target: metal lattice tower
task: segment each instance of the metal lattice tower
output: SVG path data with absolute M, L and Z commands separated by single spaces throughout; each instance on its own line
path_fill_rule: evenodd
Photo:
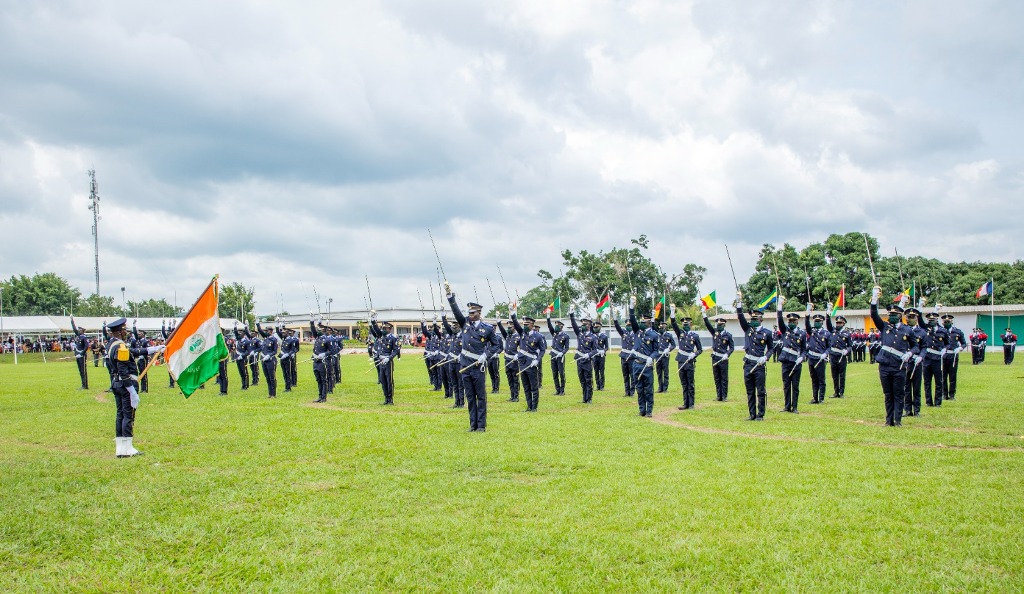
M 98 221 L 102 219 L 99 216 L 99 206 L 100 198 L 95 174 L 95 170 L 89 170 L 88 174 L 90 178 L 90 202 L 89 209 L 93 211 L 93 219 L 92 234 L 94 238 L 95 273 L 96 291 L 96 296 L 100 295 L 99 255 L 98 242 Z

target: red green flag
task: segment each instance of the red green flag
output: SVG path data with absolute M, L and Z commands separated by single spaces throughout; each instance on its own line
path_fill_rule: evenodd
M 610 307 L 610 295 L 606 293 L 596 304 L 596 311 L 600 312 Z

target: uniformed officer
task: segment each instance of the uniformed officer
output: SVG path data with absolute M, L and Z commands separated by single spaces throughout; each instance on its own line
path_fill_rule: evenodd
M 807 356 L 807 335 L 802 329 L 798 328 L 799 314 L 791 311 L 783 317 L 783 309 L 784 297 L 780 295 L 777 300 L 777 317 L 780 329 L 783 334 L 783 343 L 779 357 L 785 404 L 783 412 L 798 413 L 798 406 L 802 365 Z
M 707 308 L 702 308 L 702 316 L 705 326 L 712 336 L 712 345 L 711 366 L 716 389 L 716 400 L 721 401 L 727 401 L 728 393 L 729 358 L 735 349 L 733 336 L 726 329 L 726 320 L 722 317 L 716 318 L 713 326 L 707 315 Z
M 692 318 L 686 316 L 682 320 L 682 328 L 678 324 L 676 318 L 676 304 L 670 304 L 672 330 L 676 333 L 678 348 L 675 359 L 680 382 L 683 394 L 683 403 L 678 410 L 686 410 L 695 407 L 695 369 L 696 359 L 704 351 L 698 334 L 692 330 Z
M 451 337 L 441 331 L 435 316 L 433 324 L 433 331 L 438 340 L 437 345 L 437 357 L 436 362 L 433 367 L 442 386 L 445 399 L 454 398 L 454 388 L 448 374 L 448 368 L 451 364 L 450 352 L 451 350 L 450 343 Z
M 421 316 L 421 332 L 424 337 L 424 359 L 428 373 L 428 382 L 430 383 L 432 391 L 438 391 L 442 388 L 439 371 L 436 366 L 440 360 L 439 353 L 439 342 L 440 338 L 430 330 L 426 324 L 426 318 Z M 435 328 L 436 326 L 436 313 L 435 315 Z
M 280 340 L 280 349 L 278 358 L 285 387 L 284 392 L 290 392 L 293 384 L 291 365 L 295 359 L 293 349 L 297 347 L 298 339 L 294 338 L 294 332 L 283 328 L 279 328 L 277 333 Z
M 481 320 L 482 306 L 474 302 L 467 303 L 468 317 L 463 314 L 449 285 L 445 282 L 446 295 L 454 317 L 462 330 L 462 347 L 458 364 L 460 377 L 468 407 L 470 422 L 469 432 L 486 432 L 487 416 L 486 368 L 488 360 L 502 349 L 501 343 L 493 326 Z
M 487 362 L 487 374 L 491 383 L 491 393 L 496 395 L 500 390 L 500 368 L 501 364 L 499 355 L 503 352 L 503 339 L 496 331 L 495 335 L 499 342 L 499 348 L 493 351 L 489 356 Z M 492 328 L 496 326 L 497 320 L 493 323 Z
M 749 323 L 744 313 L 741 300 L 742 294 L 738 292 L 736 307 L 738 321 L 745 334 L 744 377 L 744 382 L 746 390 L 749 416 L 748 420 L 755 421 L 763 421 L 765 412 L 767 395 L 765 386 L 767 362 L 774 344 L 773 332 L 762 326 L 763 314 L 761 310 L 751 311 Z M 785 348 L 780 355 L 780 360 L 784 360 Z M 795 402 L 791 409 L 795 410 Z M 783 297 L 779 296 L 780 302 Z
M 136 365 L 136 359 L 143 354 L 149 356 L 163 351 L 163 345 L 143 348 L 131 348 L 126 342 L 128 335 L 126 325 L 128 320 L 121 318 L 106 325 L 112 336 L 107 355 L 111 373 L 111 390 L 114 396 L 116 407 L 115 433 L 116 457 L 130 457 L 142 454 L 133 447 L 135 412 L 140 402 L 138 387 L 138 369 Z
M 605 377 L 606 355 L 609 348 L 609 338 L 607 333 L 603 332 L 601 322 L 594 320 L 592 327 L 592 331 L 597 342 L 597 348 L 592 358 L 594 368 L 595 388 L 599 391 L 603 391 L 605 387 Z
M 948 333 L 949 341 L 943 360 L 943 397 L 947 400 L 954 400 L 956 395 L 959 355 L 967 346 L 963 331 L 953 325 L 954 316 L 948 313 L 941 316 L 943 326 Z
M 88 351 L 90 346 L 90 341 L 83 329 L 77 327 L 72 316 L 70 324 L 75 336 L 73 343 L 73 348 L 76 360 L 78 371 L 80 375 L 81 386 L 81 390 L 88 390 L 88 376 L 86 364 Z
M 236 321 L 233 329 L 235 338 L 234 349 L 234 359 L 236 363 L 240 377 L 241 383 L 241 388 L 243 391 L 249 389 L 249 375 L 247 363 L 249 344 L 249 340 L 247 336 L 239 331 Z
M 632 365 L 633 350 L 634 348 L 636 337 L 631 329 L 624 330 L 616 316 L 614 322 L 614 326 L 620 337 L 621 343 L 621 347 L 619 355 L 621 371 L 623 378 L 625 397 L 633 397 L 635 393 L 635 388 L 633 384 Z M 615 316 L 614 310 L 612 315 Z
M 654 369 L 656 358 L 659 354 L 659 344 L 661 340 L 661 334 L 655 329 L 653 320 L 648 314 L 641 317 L 646 327 L 642 328 L 635 315 L 636 296 L 630 296 L 629 309 L 629 318 L 630 326 L 635 336 L 633 348 L 632 367 L 633 380 L 637 398 L 640 417 L 653 417 L 654 389 Z
M 152 346 L 148 336 L 143 332 L 138 331 L 133 321 L 132 334 L 133 340 L 130 347 L 138 350 L 141 354 L 135 357 L 135 361 L 137 368 L 137 375 L 140 375 L 140 393 L 148 393 L 148 374 L 141 376 L 142 371 L 147 367 L 149 360 L 149 356 L 144 352 L 148 347 Z
M 944 395 L 943 376 L 944 356 L 949 346 L 949 335 L 947 330 L 938 324 L 939 314 L 935 311 L 931 311 L 926 314 L 926 333 L 921 350 L 925 401 L 927 406 L 941 405 Z M 917 416 L 920 411 L 920 400 L 913 408 L 913 416 Z
M 877 286 L 873 288 L 870 304 L 870 314 L 873 322 L 880 332 L 881 339 L 878 343 L 878 353 L 875 360 L 879 367 L 879 374 L 884 396 L 887 426 L 900 426 L 901 422 L 906 382 L 905 367 L 908 361 L 917 354 L 911 330 L 901 322 L 904 310 L 897 304 L 891 304 L 888 309 L 888 321 L 882 319 L 878 312 L 878 299 L 881 293 L 881 288 Z
M 166 323 L 162 319 L 161 328 L 161 334 L 163 338 L 165 344 L 170 336 L 173 332 L 176 324 L 176 322 L 173 318 L 169 326 L 164 324 Z M 168 388 L 175 388 L 175 382 L 174 377 L 170 374 L 170 370 L 168 369 L 169 384 Z
M 259 385 L 260 375 L 260 354 L 262 346 L 262 342 L 257 335 L 253 335 L 246 325 L 245 332 L 247 339 L 247 359 L 249 366 L 250 375 L 252 379 L 251 384 L 255 386 Z
M 509 402 L 518 402 L 520 388 L 519 367 L 517 362 L 520 337 L 518 332 L 506 330 L 499 320 L 497 325 L 503 339 L 504 366 L 508 383 L 510 390 L 510 395 Z
M 836 316 L 834 326 L 831 315 L 826 315 L 826 326 L 830 333 L 829 346 L 829 358 L 833 387 L 833 393 L 832 398 L 843 398 L 845 394 L 845 389 L 847 366 L 854 348 L 854 341 L 852 333 L 846 329 L 847 319 L 842 315 Z
M 867 343 L 866 347 L 870 359 L 869 364 L 876 364 L 878 354 L 882 345 L 881 342 L 881 335 L 878 329 L 873 329 L 871 332 L 867 333 Z
M 905 308 L 904 314 L 905 322 L 911 333 L 912 345 L 917 348 L 917 352 L 905 366 L 906 378 L 902 416 L 918 416 L 921 405 L 921 387 L 924 370 L 923 362 L 929 340 L 928 332 L 921 326 L 921 311 L 914 307 Z
M 516 313 L 516 309 L 514 306 L 511 310 L 511 321 L 515 330 L 520 336 L 517 354 L 517 362 L 523 391 L 527 401 L 528 407 L 525 412 L 536 412 L 539 404 L 539 387 L 538 370 L 541 365 L 547 345 L 543 336 L 534 328 L 535 320 L 530 317 L 524 317 L 523 325 L 519 324 Z
M 577 339 L 577 347 L 574 358 L 583 395 L 582 403 L 591 403 L 593 395 L 593 362 L 592 358 L 597 349 L 597 341 L 592 331 L 592 320 L 588 318 L 582 318 L 578 324 L 574 313 L 570 311 L 570 319 L 572 327 Z
M 393 323 L 385 320 L 379 327 L 376 320 L 377 313 L 371 310 L 371 322 L 370 329 L 376 338 L 375 343 L 377 350 L 377 365 L 380 372 L 380 382 L 384 397 L 383 405 L 394 405 L 394 368 L 395 360 L 401 358 L 401 343 L 393 333 Z
M 257 331 L 261 337 L 259 355 L 266 380 L 268 389 L 268 398 L 276 398 L 277 378 L 277 358 L 280 345 L 280 338 L 276 329 L 270 330 L 264 330 L 259 322 L 256 323 Z
M 1009 365 L 1013 362 L 1015 351 L 1015 347 L 1017 340 L 1017 336 L 1012 332 L 1011 328 L 1008 327 L 1003 335 L 1000 336 L 1003 343 L 1004 361 L 1004 365 Z
M 822 313 L 815 313 L 811 315 L 809 305 L 808 314 L 805 318 L 805 330 L 807 334 L 807 346 L 808 368 L 812 383 L 812 404 L 824 403 L 826 387 L 825 373 L 829 360 L 829 351 L 831 339 L 831 332 L 823 327 L 824 320 L 826 316 Z
M 311 333 L 314 339 L 312 360 L 313 364 L 314 377 L 317 383 L 318 393 L 318 398 L 313 402 L 320 403 L 326 402 L 327 398 L 330 379 L 330 363 L 329 359 L 330 355 L 330 344 L 335 341 L 335 336 L 319 331 L 311 317 L 310 322 Z
M 669 363 L 671 359 L 671 353 L 675 348 L 675 344 L 672 333 L 668 329 L 667 325 L 664 321 L 658 322 L 658 330 L 660 337 L 658 344 L 658 351 L 655 361 L 655 369 L 657 376 L 658 387 L 657 392 L 662 393 L 667 392 L 669 388 Z
M 217 381 L 219 385 L 221 395 L 228 395 L 228 362 L 231 357 L 229 348 L 229 357 L 219 360 Z M 222 334 L 226 346 L 231 340 L 229 336 L 227 330 L 222 330 Z
M 442 314 L 442 323 L 447 335 L 447 344 L 446 353 L 449 361 L 443 367 L 451 387 L 455 403 L 451 408 L 461 408 L 465 406 L 465 389 L 462 383 L 459 372 L 459 359 L 461 358 L 462 344 L 461 328 L 457 329 L 451 326 L 447 320 L 447 316 Z
M 570 338 L 567 332 L 563 331 L 563 324 L 561 320 L 557 320 L 553 323 L 549 313 L 546 318 L 548 328 L 551 335 L 551 348 L 550 363 L 555 389 L 555 395 L 564 395 L 565 391 L 565 356 L 569 350 Z

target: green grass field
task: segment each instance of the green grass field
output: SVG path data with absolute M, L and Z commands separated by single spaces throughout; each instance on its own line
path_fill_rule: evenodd
M 656 394 L 654 419 L 639 418 L 635 401 L 623 398 L 617 360 L 610 360 L 608 389 L 584 406 L 573 368 L 568 370 L 569 395 L 555 398 L 548 369 L 538 414 L 523 414 L 524 403 L 507 403 L 507 390 L 490 398 L 488 433 L 467 433 L 469 415 L 427 388 L 423 360 L 409 352 L 397 365 L 396 406 L 385 408 L 365 355 L 343 357 L 343 383 L 325 405 L 312 406 L 316 387 L 309 364 L 299 365 L 299 390 L 268 401 L 264 384 L 242 393 L 234 367 L 230 368 L 231 395 L 220 397 L 214 383 L 187 400 L 167 387 L 166 370 L 157 368 L 138 415 L 135 444 L 146 456 L 114 459 L 114 404 L 103 391 L 106 371 L 90 366 L 92 391 L 79 391 L 74 364 L 25 357 L 14 367 L 8 354 L 0 363 L 0 591 L 212 591 L 434 591 L 542 591 L 1003 592 L 1024 590 L 1024 395 L 1020 363 L 1007 368 L 994 353 L 982 367 L 961 363 L 958 399 L 895 428 L 883 427 L 884 410 L 875 366 L 851 365 L 847 398 L 812 407 L 805 375 L 800 416 L 782 414 L 779 366 L 769 368 L 769 410 L 765 423 L 748 423 L 739 357 L 733 360 L 729 403 L 715 402 L 708 358 L 698 361 L 697 410 L 678 412 L 682 394 L 675 376 L 669 394 Z

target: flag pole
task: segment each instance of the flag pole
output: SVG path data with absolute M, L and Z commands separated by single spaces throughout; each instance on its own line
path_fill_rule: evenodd
M 207 286 L 201 292 L 195 301 L 182 318 L 182 320 L 187 319 L 202 297 L 210 287 L 213 284 L 215 296 L 219 300 L 219 291 L 217 285 L 219 278 L 219 272 L 213 278 Z M 171 342 L 171 341 L 181 327 L 179 324 L 164 341 L 165 345 Z
M 990 311 L 992 345 L 996 344 L 995 343 L 994 320 L 994 277 L 990 277 L 990 285 L 991 289 L 990 294 Z M 986 347 L 987 349 L 987 342 Z

